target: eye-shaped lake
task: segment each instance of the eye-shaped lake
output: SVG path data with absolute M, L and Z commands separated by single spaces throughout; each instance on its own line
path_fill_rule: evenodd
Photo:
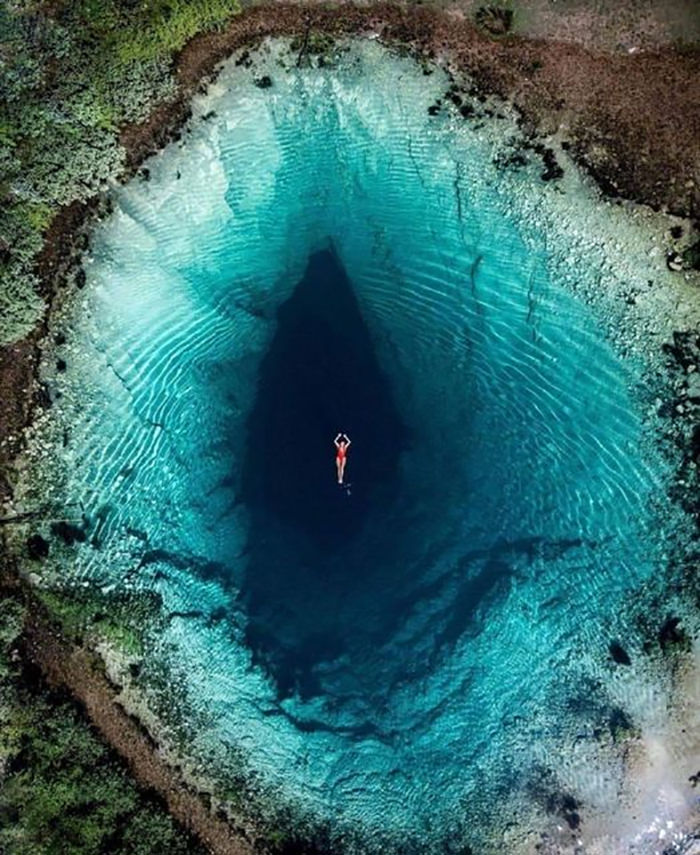
M 67 501 L 81 502 L 92 527 L 87 541 L 74 547 L 73 580 L 112 590 L 158 592 L 169 617 L 143 657 L 142 680 L 166 663 L 179 699 L 194 717 L 189 751 L 223 768 L 245 768 L 262 800 L 287 805 L 381 851 L 437 850 L 481 840 L 505 823 L 499 803 L 523 818 L 546 803 L 542 788 L 601 808 L 615 796 L 619 768 L 608 743 L 633 722 L 609 688 L 613 672 L 608 645 L 619 638 L 631 652 L 643 643 L 628 606 L 632 593 L 665 567 L 663 485 L 670 472 L 645 427 L 645 355 L 633 349 L 626 361 L 611 343 L 621 322 L 611 308 L 631 269 L 643 272 L 647 250 L 608 257 L 591 190 L 566 161 L 563 179 L 547 183 L 540 155 L 521 144 L 514 118 L 504 106 L 469 100 L 436 68 L 430 73 L 370 42 L 340 48 L 330 68 L 297 68 L 282 45 L 267 46 L 253 71 L 230 62 L 196 108 L 184 137 L 147 163 L 149 174 L 113 191 L 115 212 L 96 229 L 65 355 L 69 369 L 53 380 L 63 393 L 50 417 L 71 427 L 57 477 Z M 336 482 L 334 437 L 341 430 L 352 438 L 343 487 Z M 570 760 L 575 752 L 587 757 L 585 770 Z

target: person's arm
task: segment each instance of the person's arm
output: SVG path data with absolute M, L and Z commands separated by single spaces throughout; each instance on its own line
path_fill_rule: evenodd
M 344 434 L 346 442 L 346 447 L 348 447 L 351 445 L 351 441 L 349 437 L 345 434 Z
M 334 443 L 336 447 L 339 447 L 339 440 L 343 434 L 339 433 L 338 434 L 334 440 Z

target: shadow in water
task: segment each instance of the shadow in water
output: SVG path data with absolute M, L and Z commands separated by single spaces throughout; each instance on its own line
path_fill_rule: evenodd
M 340 602 L 361 584 L 362 575 L 374 572 L 372 566 L 359 567 L 344 556 L 374 511 L 389 504 L 398 471 L 399 454 L 405 443 L 405 431 L 394 407 L 389 383 L 380 370 L 369 333 L 350 284 L 336 255 L 329 250 L 312 255 L 305 276 L 278 312 L 276 333 L 260 367 L 256 402 L 247 424 L 248 439 L 243 471 L 243 499 L 250 513 L 250 535 L 244 596 L 248 614 L 248 642 L 257 659 L 276 677 L 282 695 L 294 688 L 304 692 L 303 682 L 314 663 L 341 654 L 344 641 L 337 636 L 332 617 Z M 334 436 L 343 430 L 353 439 L 347 462 L 345 489 L 336 483 Z

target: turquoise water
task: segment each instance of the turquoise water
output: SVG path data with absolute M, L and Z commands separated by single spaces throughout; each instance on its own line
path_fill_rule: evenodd
M 368 44 L 346 56 L 335 69 L 282 69 L 270 59 L 271 88 L 256 87 L 247 69 L 229 69 L 199 106 L 185 138 L 148 163 L 151 176 L 114 191 L 115 212 L 96 232 L 62 388 L 69 419 L 67 498 L 80 501 L 93 521 L 92 542 L 77 547 L 76 579 L 105 587 L 159 591 L 172 618 L 143 665 L 167 660 L 199 715 L 192 751 L 223 767 L 243 761 L 263 803 L 287 804 L 354 840 L 358 851 L 415 843 L 419 851 L 480 839 L 504 819 L 494 805 L 515 803 L 523 816 L 564 767 L 572 744 L 604 742 L 615 704 L 607 689 L 610 641 L 641 642 L 624 609 L 632 592 L 663 567 L 663 542 L 651 498 L 667 474 L 661 458 L 650 457 L 637 397 L 640 365 L 619 360 L 606 340 L 607 321 L 560 282 L 551 257 L 567 252 L 536 219 L 527 194 L 558 192 L 540 180 L 536 161 L 516 174 L 493 164 L 512 125 L 468 123 L 446 109 L 433 118 L 427 109 L 449 84 Z M 615 794 L 614 778 L 591 768 L 567 776 L 557 786 L 603 804 Z M 345 490 L 335 483 L 332 438 L 341 429 L 353 437 Z M 569 271 L 580 283 L 601 275 L 594 264 Z

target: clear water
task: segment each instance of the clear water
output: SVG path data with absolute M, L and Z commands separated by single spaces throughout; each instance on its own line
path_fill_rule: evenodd
M 234 748 L 265 796 L 375 841 L 418 839 L 423 852 L 447 838 L 476 840 L 507 797 L 527 801 L 530 784 L 563 764 L 576 739 L 592 745 L 611 714 L 604 680 L 610 640 L 636 637 L 623 608 L 631 593 L 662 566 L 663 554 L 649 497 L 666 475 L 662 461 L 648 456 L 638 405 L 631 395 L 639 367 L 619 361 L 606 341 L 600 317 L 558 280 L 551 262 L 553 236 L 527 217 L 527 193 L 556 193 L 539 182 L 537 164 L 517 174 L 501 172 L 492 162 L 510 122 L 485 128 L 426 110 L 449 84 L 370 44 L 351 50 L 336 69 L 282 69 L 270 59 L 271 88 L 259 89 L 246 69 L 229 68 L 199 105 L 186 138 L 149 163 L 150 182 L 136 180 L 115 192 L 116 213 L 98 230 L 64 384 L 64 401 L 74 401 L 69 447 L 69 498 L 80 499 L 95 522 L 96 547 L 80 545 L 76 574 L 86 582 L 159 591 L 175 616 L 149 656 L 169 660 L 201 716 L 192 749 L 225 766 Z M 352 437 L 345 490 L 335 483 L 333 436 L 342 429 Z M 593 771 L 586 798 L 603 802 L 615 796 L 614 776 Z M 601 275 L 594 266 L 572 271 L 581 281 Z

